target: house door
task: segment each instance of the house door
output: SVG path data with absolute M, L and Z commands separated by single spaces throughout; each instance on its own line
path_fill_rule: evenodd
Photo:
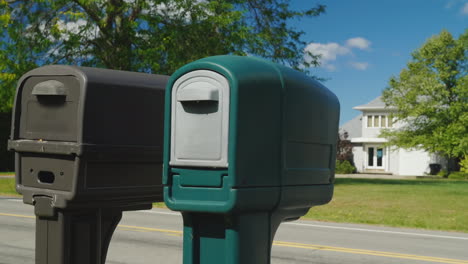
M 384 149 L 383 147 L 373 146 L 369 146 L 367 149 L 367 168 L 374 169 L 384 169 Z

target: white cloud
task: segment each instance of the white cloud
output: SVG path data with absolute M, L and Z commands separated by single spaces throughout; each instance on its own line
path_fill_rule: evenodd
M 452 1 L 448 1 L 445 6 L 445 9 L 449 9 L 453 7 L 456 3 L 456 1 L 454 0 L 450 0 Z
M 461 13 L 464 15 L 468 15 L 468 2 L 466 3 L 465 3 L 461 10 Z
M 445 8 L 446 9 L 458 8 L 461 4 L 462 5 L 465 7 L 467 2 L 466 0 L 443 0 L 446 1 Z M 463 12 L 463 8 L 462 7 L 461 12 Z
M 332 61 L 336 60 L 337 56 L 340 55 L 344 55 L 350 53 L 350 49 L 346 47 L 342 46 L 337 43 L 330 43 L 323 44 L 319 43 L 310 43 L 305 49 L 310 52 L 316 55 L 320 55 L 321 57 L 321 61 L 324 62 Z
M 319 59 L 321 66 L 329 71 L 334 71 L 338 68 L 334 63 L 339 57 L 349 55 L 353 55 L 352 49 L 369 50 L 371 43 L 370 41 L 364 38 L 360 37 L 350 38 L 351 39 L 346 40 L 344 45 L 334 42 L 324 43 L 326 44 L 318 43 L 311 43 L 305 47 L 305 51 L 309 52 L 315 55 L 319 55 L 321 59 Z M 370 65 L 364 62 L 360 62 L 352 66 L 357 69 L 361 70 L 365 70 Z
M 365 62 L 350 62 L 350 65 L 354 68 L 358 70 L 362 70 L 362 71 L 367 69 L 369 67 L 369 63 Z
M 364 38 L 360 37 L 355 37 L 357 38 L 351 38 L 346 41 L 346 45 L 351 48 L 357 48 L 362 50 L 366 50 L 370 47 L 371 43 L 370 41 Z

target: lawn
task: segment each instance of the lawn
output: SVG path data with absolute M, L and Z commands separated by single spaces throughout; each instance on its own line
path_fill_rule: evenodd
M 16 192 L 15 187 L 15 179 L 13 178 L 0 178 L 0 195 L 20 195 Z
M 0 176 L 2 176 L 9 175 L 7 176 L 12 175 L 13 175 L 16 173 L 14 172 L 0 172 Z
M 468 232 L 468 181 L 458 180 L 395 180 L 361 179 L 337 179 L 335 185 L 335 193 L 332 201 L 327 205 L 312 208 L 304 218 L 322 221 L 358 223 L 382 225 L 388 226 L 420 228 L 436 230 L 459 231 Z

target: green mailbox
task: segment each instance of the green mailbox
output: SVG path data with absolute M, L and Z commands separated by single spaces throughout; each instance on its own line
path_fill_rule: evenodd
M 332 199 L 337 135 L 339 118 L 339 103 L 336 96 L 324 86 L 302 73 L 264 60 L 250 57 L 226 56 L 216 56 L 199 60 L 184 66 L 172 75 L 166 88 L 165 119 L 164 161 L 163 183 L 165 204 L 171 209 L 182 212 L 184 221 L 184 264 L 207 263 L 269 263 L 271 246 L 275 232 L 282 221 L 293 220 L 305 214 L 310 207 L 327 203 Z

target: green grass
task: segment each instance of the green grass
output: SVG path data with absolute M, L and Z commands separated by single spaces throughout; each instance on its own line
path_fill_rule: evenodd
M 304 218 L 322 221 L 359 223 L 401 227 L 422 228 L 426 229 L 468 232 L 468 181 L 458 180 L 389 180 L 367 179 L 336 179 L 334 199 L 327 205 L 312 208 Z
M 16 173 L 14 172 L 0 172 L 0 176 L 10 175 L 14 175 Z
M 158 203 L 153 203 L 153 207 L 156 208 L 167 208 L 164 202 L 156 202 Z
M 8 196 L 15 195 L 13 196 L 20 195 L 16 192 L 15 187 L 15 179 L 13 178 L 0 178 L 0 195 L 10 195 Z

